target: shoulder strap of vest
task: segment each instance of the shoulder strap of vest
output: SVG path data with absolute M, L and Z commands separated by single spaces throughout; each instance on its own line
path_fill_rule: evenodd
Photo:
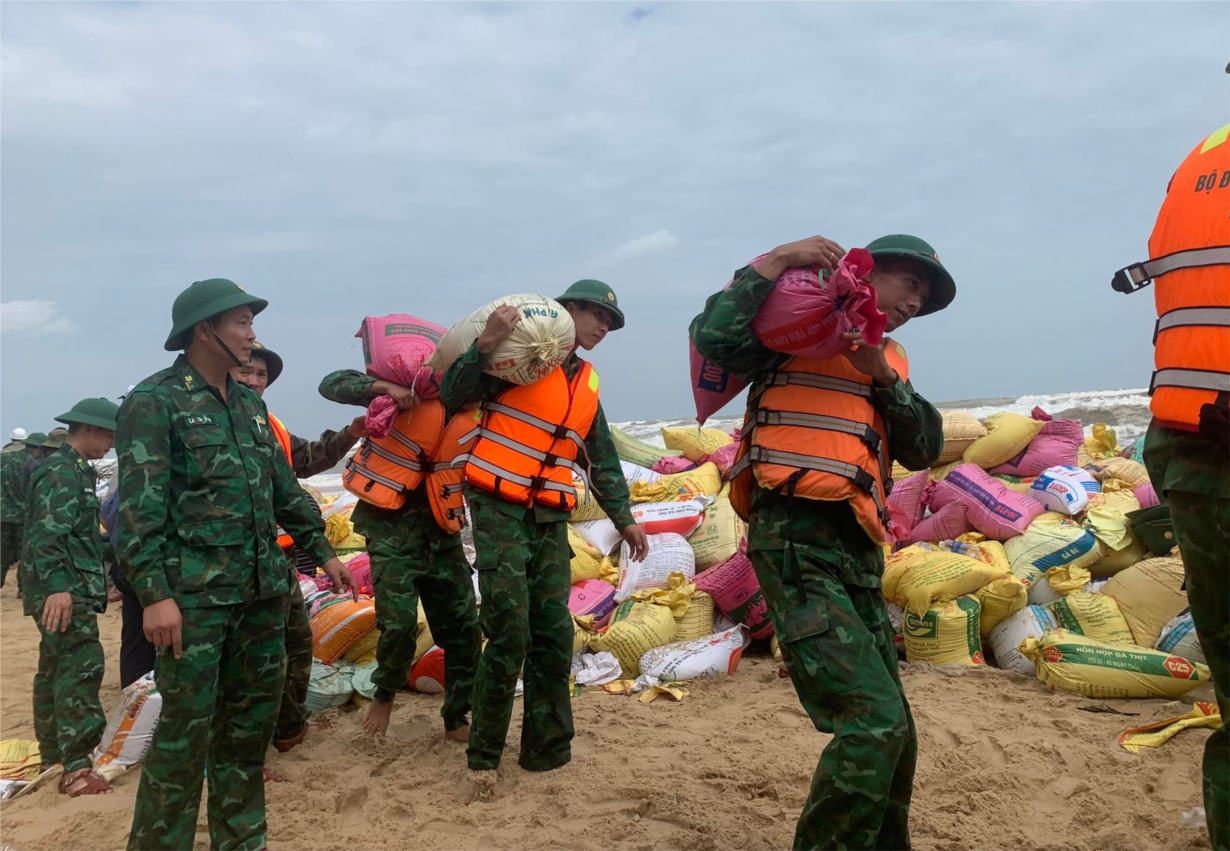
M 1112 287 L 1115 291 L 1127 294 L 1133 293 L 1153 283 L 1154 279 L 1167 273 L 1185 269 L 1224 265 L 1230 265 L 1230 246 L 1213 246 L 1202 248 L 1179 251 L 1164 256 L 1133 264 L 1116 272 L 1112 280 Z

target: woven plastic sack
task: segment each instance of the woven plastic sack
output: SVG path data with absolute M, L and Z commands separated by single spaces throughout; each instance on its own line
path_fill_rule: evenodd
M 1176 655 L 1206 665 L 1206 659 L 1198 638 L 1190 609 L 1173 618 L 1163 629 L 1155 649 L 1172 655 Z
M 715 603 L 712 597 L 704 591 L 696 590 L 689 598 L 689 605 L 683 615 L 677 618 L 676 641 L 692 641 L 712 634 L 714 625 Z
M 331 666 L 313 658 L 305 705 L 311 713 L 323 712 L 328 709 L 342 706 L 350 700 L 354 692 L 352 680 L 356 667 L 343 661 Z
M 375 627 L 376 621 L 375 603 L 368 598 L 357 601 L 342 602 L 322 609 L 311 621 L 313 636 L 313 656 L 322 662 L 331 663 L 341 658 L 358 640 Z
M 649 503 L 635 504 L 631 506 L 632 517 L 647 535 L 674 533 L 685 537 L 690 535 L 700 527 L 705 513 L 705 504 L 695 500 L 677 502 Z
M 1183 587 L 1185 576 L 1182 560 L 1178 558 L 1164 557 L 1145 560 L 1118 573 L 1109 580 L 1102 592 L 1117 601 L 1137 644 L 1150 648 L 1156 645 L 1162 631 L 1171 620 L 1188 608 L 1188 596 Z
M 1009 617 L 1028 606 L 1027 588 L 1019 578 L 1010 575 L 992 581 L 974 593 L 981 605 L 980 622 L 980 635 L 984 640 L 988 639 L 993 629 Z
M 407 684 L 414 691 L 425 694 L 442 694 L 445 690 L 445 658 L 444 649 L 437 647 L 433 647 L 414 663 L 409 674 Z
M 1133 635 L 1116 602 L 1113 598 L 1103 594 L 1088 593 L 1077 591 L 1057 600 L 1046 607 L 1053 615 L 1059 628 L 1111 644 L 1134 645 Z
M 665 457 L 659 459 L 653 464 L 652 469 L 655 472 L 664 475 L 671 475 L 696 469 L 698 464 L 682 457 Z
M 1025 450 L 1043 426 L 1042 422 L 1013 413 L 1006 412 L 989 416 L 983 422 L 988 434 L 969 446 L 962 456 L 965 463 L 976 465 L 985 469 L 990 469 L 1006 462 Z
M 903 541 L 909 538 L 915 526 L 922 520 L 926 510 L 923 500 L 929 481 L 928 470 L 908 475 L 895 483 L 886 504 L 890 519 L 888 530 L 894 541 Z
M 725 491 L 706 507 L 699 527 L 688 538 L 695 555 L 697 573 L 701 572 L 722 563 L 736 553 L 746 533 L 746 526 L 736 513 Z
M 1006 570 L 966 556 L 938 549 L 931 549 L 915 545 L 893 554 L 886 562 L 882 592 L 885 596 L 920 617 L 935 604 L 945 602 L 973 593 L 990 582 L 1008 575 Z
M 1048 468 L 1056 466 L 1076 466 L 1078 457 L 1078 451 L 1084 440 L 1083 426 L 1079 420 L 1055 419 L 1037 406 L 1032 413 L 1032 419 L 1044 423 L 1038 433 L 1021 452 L 994 468 L 991 472 L 1023 477 L 1037 476 Z
M 652 483 L 634 483 L 629 488 L 631 501 L 635 503 L 680 501 L 715 496 L 721 491 L 723 485 L 720 473 L 715 464 L 707 463 L 700 466 L 695 470 L 671 476 L 663 476 Z
M 681 681 L 728 675 L 733 675 L 738 666 L 744 647 L 745 626 L 736 626 L 730 630 L 698 639 L 673 643 L 648 650 L 640 659 L 640 671 L 663 682 Z
M 987 428 L 970 413 L 965 411 L 944 411 L 942 414 L 944 445 L 936 466 L 945 465 L 962 459 L 965 451 L 981 439 L 987 436 Z
M 1047 510 L 1073 516 L 1086 509 L 1092 496 L 1101 493 L 1101 484 L 1088 472 L 1078 467 L 1059 466 L 1049 468 L 1041 473 L 1030 486 L 1030 496 L 1042 504 Z
M 737 552 L 724 562 L 697 575 L 694 580 L 697 588 L 712 596 L 718 609 L 733 621 L 747 626 L 753 639 L 769 638 L 773 633 L 773 626 L 763 594 L 750 559 L 743 552 Z
M 95 768 L 110 764 L 130 766 L 141 762 L 148 749 L 159 721 L 162 704 L 162 698 L 157 689 L 152 671 L 133 682 L 122 691 L 120 702 L 112 713 L 102 738 L 92 755 Z
M 1031 497 L 1013 492 L 974 464 L 963 464 L 951 471 L 943 481 L 936 483 L 929 501 L 930 509 L 935 512 L 954 502 L 965 504 L 970 525 L 985 536 L 994 540 L 1005 541 L 1024 532 L 1032 521 L 1044 511 L 1043 506 Z
M 594 620 L 592 625 L 599 628 L 606 625 L 617 605 L 615 598 L 615 588 L 608 583 L 597 579 L 591 579 L 579 583 L 571 587 L 568 606 L 571 613 L 577 616 L 591 616 Z
M 610 427 L 611 432 L 618 456 L 621 460 L 652 469 L 657 462 L 664 458 L 682 458 L 682 452 L 675 450 L 668 450 L 631 437 L 615 426 Z
M 1109 644 L 1056 628 L 1039 639 L 1027 638 L 1020 648 L 1023 654 L 1037 663 L 1037 679 L 1052 688 L 1070 691 L 1092 698 L 1178 698 L 1210 679 L 1210 672 L 1206 666 L 1148 648 Z
M 647 651 L 673 642 L 676 634 L 676 618 L 670 608 L 650 602 L 627 601 L 619 606 L 607 631 L 590 638 L 589 647 L 596 652 L 610 652 L 619 660 L 625 678 L 634 678 L 640 675 L 640 660 Z
M 734 437 L 720 429 L 695 427 L 675 428 L 662 427 L 661 432 L 664 444 L 669 449 L 681 451 L 685 458 L 699 464 L 705 456 L 734 442 Z
M 500 306 L 509 305 L 518 309 L 521 317 L 511 335 L 487 357 L 484 372 L 519 385 L 531 384 L 545 377 L 565 361 L 575 346 L 575 327 L 571 316 L 565 308 L 553 300 L 542 295 L 520 294 L 498 299 L 478 309 L 458 322 L 443 336 L 428 363 L 432 368 L 444 371 L 466 352 L 483 331 L 490 315 Z
M 631 559 L 628 543 L 623 544 L 620 562 L 620 579 L 615 598 L 617 602 L 622 602 L 640 591 L 666 588 L 671 574 L 678 573 L 690 580 L 695 574 L 695 555 L 689 542 L 680 535 L 672 533 L 647 535 L 649 549 L 644 561 L 636 562 Z
M 1055 628 L 1056 622 L 1053 613 L 1039 606 L 1028 606 L 1006 618 L 990 631 L 988 641 L 991 650 L 995 657 L 996 667 L 1027 676 L 1035 676 L 1037 672 L 1035 663 L 1020 652 L 1019 646 L 1029 638 L 1040 639 L 1046 632 Z
M 908 610 L 906 612 L 903 634 L 907 659 L 912 662 L 926 662 L 934 664 L 957 664 L 976 666 L 985 664 L 981 643 L 979 622 L 980 604 L 974 596 L 965 596 L 928 608 L 920 615 Z
M 407 387 L 414 386 L 423 367 L 432 356 L 447 331 L 441 326 L 411 315 L 395 314 L 381 317 L 366 316 L 355 336 L 361 339 L 366 370 L 368 375 Z

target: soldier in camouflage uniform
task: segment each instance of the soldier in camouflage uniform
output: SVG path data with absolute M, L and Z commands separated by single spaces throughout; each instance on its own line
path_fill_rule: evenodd
M 163 700 L 161 719 L 145 759 L 129 841 L 131 849 L 183 849 L 192 847 L 203 779 L 209 771 L 208 815 L 211 848 L 233 851 L 265 848 L 267 837 L 262 770 L 277 713 L 285 674 L 285 620 L 290 588 L 287 560 L 276 540 L 279 525 L 326 570 L 338 592 L 354 585 L 348 571 L 333 555 L 322 525 L 279 450 L 260 397 L 230 377 L 228 369 L 249 359 L 253 342 L 252 317 L 268 304 L 223 278 L 196 282 L 177 297 L 172 310 L 173 328 L 163 347 L 168 351 L 185 350 L 172 366 L 138 383 L 121 408 L 116 438 L 120 489 L 120 562 L 142 604 L 146 634 L 159 650 L 154 676 Z
M 24 438 L 22 451 L 9 452 L 0 456 L 0 563 L 0 588 L 4 584 L 9 570 L 19 561 L 21 553 L 25 510 L 25 497 L 29 475 L 27 463 L 48 453 L 42 446 L 48 439 L 47 434 L 33 433 Z
M 818 730 L 835 735 L 823 753 L 796 830 L 794 848 L 910 848 L 908 817 L 917 750 L 915 728 L 898 674 L 892 630 L 880 591 L 883 562 L 881 547 L 859 524 L 849 502 L 790 498 L 783 491 L 762 489 L 753 477 L 748 539 L 750 555 L 776 630 L 785 662 L 801 703 Z M 766 349 L 750 326 L 779 276 L 789 268 L 816 264 L 831 272 L 845 252 L 832 241 L 817 237 L 777 248 L 757 265 L 739 269 L 730 288 L 710 297 L 703 313 L 694 319 L 689 333 L 699 354 L 752 385 L 748 399 L 756 398 L 766 377 L 787 362 L 789 356 Z M 857 371 L 873 378 L 871 401 L 887 423 L 891 456 L 910 469 L 926 469 L 939 457 L 943 446 L 942 421 L 936 409 L 888 367 L 881 348 L 863 344 L 845 355 Z M 891 330 L 913 317 L 944 308 L 955 295 L 955 285 L 928 245 L 915 237 L 885 237 L 867 246 L 878 263 L 872 279 Z
M 91 753 L 100 742 L 107 723 L 98 697 L 104 669 L 104 657 L 95 616 L 106 609 L 106 586 L 95 471 L 89 462 L 101 459 L 112 447 L 118 407 L 107 399 L 86 399 L 56 419 L 71 426 L 64 445 L 34 471 L 27 490 L 25 536 L 20 569 L 24 576 L 23 613 L 34 618 L 41 632 L 38 669 L 33 688 L 35 730 L 43 766 L 63 764 L 62 791 L 74 796 L 110 792 L 110 783 L 93 772 Z
M 481 627 L 488 640 L 480 662 L 474 697 L 474 718 L 467 755 L 475 783 L 494 785 L 513 711 L 516 682 L 524 664 L 524 708 L 519 766 L 528 771 L 548 771 L 569 763 L 574 731 L 568 683 L 574 631 L 568 605 L 571 577 L 566 525 L 570 512 L 536 504 L 531 508 L 507 501 L 469 484 L 466 493 L 473 524 L 481 600 Z M 600 403 L 584 443 L 593 495 L 630 546 L 633 560 L 643 560 L 648 547 L 644 532 L 632 519 L 627 483 Z M 441 401 L 451 409 L 496 401 L 511 385 L 483 372 L 489 355 L 511 334 L 521 316 L 515 308 L 505 305 L 494 310 L 483 332 L 466 353 L 448 369 L 442 380 Z M 610 287 L 600 281 L 582 280 L 557 300 L 566 306 L 575 321 L 577 347 L 591 350 L 612 330 L 623 328 L 624 316 Z M 582 366 L 574 348 L 562 368 L 571 382 Z
M 305 739 L 309 729 L 306 701 L 312 666 L 313 638 L 309 612 L 299 585 L 300 573 L 314 576 L 317 567 L 303 550 L 293 546 L 288 554 L 291 564 L 290 599 L 288 605 L 286 640 L 287 672 L 273 742 L 279 752 L 287 752 Z M 291 456 L 289 460 L 295 475 L 300 478 L 307 478 L 333 468 L 366 432 L 362 417 L 358 417 L 339 432 L 326 430 L 317 441 L 309 441 L 288 432 Z M 249 363 L 231 369 L 232 377 L 262 397 L 265 391 L 282 373 L 284 364 L 280 355 L 256 342 Z M 320 514 L 320 508 L 309 494 L 309 501 L 316 512 Z
M 399 509 L 384 509 L 360 500 L 351 514 L 355 530 L 366 538 L 375 589 L 378 630 L 377 669 L 372 678 L 376 691 L 362 724 L 371 735 L 385 735 L 397 692 L 405 686 L 414 659 L 420 599 L 434 642 L 444 650 L 445 696 L 441 711 L 448 740 L 464 743 L 469 740 L 471 700 L 481 646 L 481 636 L 470 568 L 463 554 L 461 536 L 441 529 L 435 519 L 422 483 Z M 339 370 L 323 378 L 319 390 L 326 399 L 342 404 L 366 405 L 382 394 L 392 397 L 404 411 L 416 403 L 411 390 L 352 370 Z

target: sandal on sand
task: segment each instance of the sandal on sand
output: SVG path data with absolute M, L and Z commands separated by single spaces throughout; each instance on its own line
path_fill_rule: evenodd
M 280 753 L 285 753 L 304 741 L 311 725 L 305 722 L 299 733 L 292 737 L 285 739 L 274 741 L 273 744 L 276 750 Z
M 112 791 L 112 787 L 109 782 L 98 774 L 92 769 L 84 769 L 73 773 L 64 775 L 59 783 L 59 790 L 61 794 L 66 794 L 73 798 L 85 795 L 91 795 L 108 793 Z
M 262 770 L 264 782 L 290 782 L 288 778 L 273 770 L 265 766 Z

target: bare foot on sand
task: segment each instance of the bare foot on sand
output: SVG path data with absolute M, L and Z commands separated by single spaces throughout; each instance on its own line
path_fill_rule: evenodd
M 481 790 L 487 790 L 494 789 L 497 783 L 498 778 L 498 774 L 496 770 L 476 770 L 470 769 L 467 774 L 468 780 L 477 788 Z
M 372 701 L 369 705 L 368 709 L 362 720 L 361 725 L 368 735 L 384 737 L 387 731 L 394 705 L 393 701 L 382 703 L 378 701 Z
M 445 736 L 446 740 L 452 742 L 462 744 L 468 744 L 470 729 L 469 725 L 466 725 L 451 731 L 446 731 Z

